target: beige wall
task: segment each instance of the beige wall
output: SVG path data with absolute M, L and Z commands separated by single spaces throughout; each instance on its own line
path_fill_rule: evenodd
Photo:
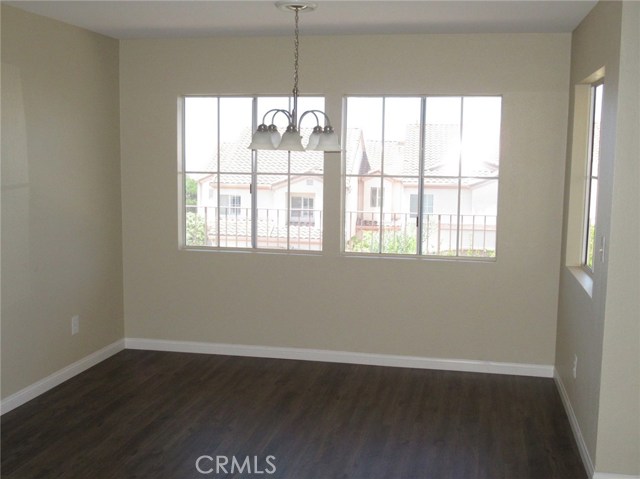
M 2 5 L 2 366 L 2 397 L 6 397 L 83 357 L 121 338 L 123 334 L 118 86 L 118 43 L 114 40 Z M 75 314 L 81 315 L 81 329 L 78 335 L 70 335 L 70 317 Z
M 596 471 L 640 475 L 639 453 L 640 429 L 640 378 L 639 284 L 640 278 L 638 251 L 638 144 L 638 4 L 615 2 L 600 2 L 575 31 L 572 40 L 571 85 L 578 84 L 603 67 L 605 71 L 605 91 L 603 101 L 597 233 L 596 245 L 602 236 L 606 237 L 606 261 L 595 260 L 591 296 L 583 286 L 585 276 L 575 269 L 575 261 L 564 244 L 561 272 L 556 361 L 556 366 L 567 393 Z M 568 205 L 581 201 L 580 181 L 584 181 L 584 170 L 580 164 L 572 163 L 571 139 L 569 143 L 565 207 L 564 237 L 574 238 L 571 229 L 581 222 L 572 221 L 572 215 L 581 213 Z M 573 355 L 578 357 L 577 379 L 572 378 Z M 621 51 L 621 27 L 624 23 L 625 27 Z M 572 95 L 570 112 L 575 100 Z M 569 123 L 573 126 L 573 113 Z
M 566 265 L 575 266 L 575 259 L 567 260 L 566 241 L 563 247 L 558 318 L 558 331 L 556 355 L 556 366 L 570 399 L 591 457 L 595 459 L 597 428 L 597 413 L 599 400 L 604 302 L 606 291 L 606 267 L 596 259 L 593 287 L 593 296 L 589 295 Z M 570 125 L 573 125 L 574 91 L 573 87 L 604 66 L 606 70 L 606 78 L 602 118 L 601 171 L 604 177 L 600 183 L 600 202 L 611 194 L 610 175 L 614 144 L 617 97 L 617 77 L 619 54 L 619 34 L 620 12 L 619 3 L 601 1 L 574 32 L 572 40 Z M 565 236 L 567 232 L 567 222 L 571 218 L 568 209 L 571 194 L 576 195 L 576 190 L 570 188 L 569 179 L 571 175 L 571 141 L 569 141 L 567 180 L 565 199 Z M 598 204 L 598 234 L 604 231 L 609 217 L 606 204 Z M 577 379 L 572 379 L 572 369 L 575 354 L 578 358 Z M 573 174 L 578 167 L 582 173 L 584 168 L 577 164 Z M 571 214 L 581 216 L 580 212 L 573 210 Z M 569 129 L 569 136 L 573 138 L 573 129 Z
M 316 348 L 433 357 L 557 365 L 597 470 L 640 475 L 640 325 L 639 217 L 638 178 L 638 64 L 640 3 L 600 3 L 574 34 L 569 82 L 570 39 L 568 35 L 446 35 L 310 37 L 302 38 L 302 93 L 326 94 L 327 108 L 337 128 L 344 93 L 504 94 L 502 162 L 499 207 L 498 260 L 494 263 L 348 258 L 340 255 L 340 171 L 338 155 L 328 155 L 325 185 L 325 252 L 321 255 L 189 252 L 178 250 L 176 111 L 179 94 L 289 93 L 291 38 L 242 38 L 121 41 L 113 40 L 3 5 L 2 16 L 2 398 L 124 336 L 122 275 L 125 282 L 126 337 Z M 569 84 L 574 85 L 604 65 L 606 71 L 599 233 L 608 237 L 608 264 L 597 266 L 591 297 L 569 269 L 560 234 Z M 82 315 L 81 334 L 69 336 L 71 315 Z M 579 357 L 578 378 L 570 377 L 574 353 Z M 122 124 L 122 181 L 120 177 L 119 120 Z M 567 169 L 567 192 L 573 174 Z
M 327 154 L 325 189 L 325 251 L 321 256 L 180 251 L 178 247 L 177 104 L 180 94 L 288 93 L 291 80 L 291 37 L 122 41 L 120 50 L 124 272 L 126 337 L 202 341 L 540 364 L 554 364 L 564 165 L 566 142 L 570 35 L 524 34 L 516 35 L 446 35 L 307 37 L 301 39 L 301 92 L 326 95 L 327 111 L 338 125 L 342 95 L 359 93 L 464 94 L 504 94 L 502 162 L 499 207 L 498 260 L 490 263 L 352 258 L 340 256 L 340 156 Z
M 603 349 L 603 357 L 596 462 L 596 470 L 640 476 L 640 249 L 640 156 L 640 49 L 640 2 L 624 2 L 622 11 L 619 82 L 618 91 L 620 100 L 617 113 L 616 147 L 613 174 L 613 189 L 611 199 L 611 225 L 609 235 L 609 254 Z

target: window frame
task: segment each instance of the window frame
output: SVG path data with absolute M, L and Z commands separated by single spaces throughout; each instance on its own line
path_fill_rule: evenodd
M 314 220 L 313 225 L 320 229 L 318 249 L 301 249 L 294 247 L 302 241 L 293 239 L 289 228 L 290 202 L 287 200 L 287 220 L 285 224 L 287 228 L 286 248 L 277 247 L 273 248 L 259 246 L 254 224 L 258 218 L 258 177 L 262 175 L 285 176 L 287 183 L 286 196 L 290 194 L 291 182 L 294 177 L 303 174 L 291 172 L 292 152 L 287 152 L 287 171 L 279 173 L 267 173 L 259 171 L 257 166 L 258 150 L 251 150 L 251 173 L 246 172 L 220 171 L 220 145 L 217 146 L 218 166 L 216 171 L 207 171 L 191 170 L 187 168 L 186 141 L 187 133 L 186 129 L 187 99 L 194 98 L 208 98 L 216 100 L 217 131 L 216 135 L 220 136 L 220 101 L 224 99 L 248 99 L 252 101 L 251 113 L 252 119 L 251 130 L 255 131 L 262 118 L 258 118 L 258 103 L 260 99 L 279 98 L 287 99 L 291 111 L 293 98 L 290 94 L 186 94 L 178 96 L 178 163 L 179 247 L 184 250 L 191 251 L 247 252 L 304 255 L 321 255 L 324 251 L 324 218 L 323 209 L 320 209 L 319 221 Z M 189 208 L 209 207 L 188 204 L 186 186 L 189 176 L 199 174 L 214 175 L 218 176 L 216 197 L 219 210 L 223 208 L 220 202 L 221 193 L 219 176 L 238 174 L 250 176 L 249 192 L 250 204 L 248 208 L 252 223 L 251 235 L 246 237 L 252 246 L 202 245 L 188 244 L 187 215 Z M 325 175 L 324 166 L 321 173 L 305 173 L 306 176 L 313 176 L 313 182 L 320 181 L 320 188 L 324 189 Z M 326 103 L 325 95 L 300 95 L 299 99 L 316 99 Z M 218 226 L 222 215 L 219 211 L 216 215 Z M 237 208 L 228 206 L 227 209 Z M 324 153 L 322 163 L 324 164 Z
M 361 94 L 344 94 L 342 101 L 343 106 L 342 111 L 343 117 L 342 134 L 345 144 L 342 154 L 341 168 L 342 184 L 341 182 L 342 200 L 341 205 L 340 234 L 341 255 L 349 257 L 384 258 L 400 258 L 404 259 L 461 261 L 496 262 L 498 257 L 499 231 L 500 166 L 497 170 L 497 175 L 490 177 L 485 177 L 470 175 L 463 175 L 460 167 L 457 175 L 449 176 L 432 176 L 424 174 L 424 159 L 422 155 L 424 151 L 424 144 L 421 145 L 420 168 L 418 175 L 418 197 L 423 198 L 422 202 L 418 200 L 418 214 L 414 217 L 418 225 L 416 253 L 402 254 L 386 253 L 382 251 L 376 252 L 348 251 L 346 234 L 347 212 L 346 206 L 347 188 L 347 178 L 378 179 L 381 185 L 392 175 L 348 174 L 346 170 L 347 166 L 346 156 L 347 152 L 348 102 L 349 98 L 379 98 L 383 99 L 404 98 L 420 98 L 421 102 L 420 123 L 424 131 L 425 119 L 425 107 L 427 98 L 450 98 L 455 97 L 461 99 L 461 109 L 464 98 L 500 98 L 499 153 L 499 164 L 502 164 L 504 117 L 504 95 L 499 93 L 493 94 Z M 480 179 L 484 181 L 497 181 L 495 225 L 495 242 L 494 255 L 485 257 L 477 256 L 465 256 L 458 254 L 462 249 L 461 218 L 470 215 L 465 215 L 460 212 L 460 197 L 463 179 Z M 456 256 L 427 254 L 423 252 L 421 243 L 423 222 L 418 220 L 424 216 L 424 189 L 425 180 L 434 178 L 458 181 L 458 203 L 456 241 Z M 381 214 L 384 215 L 384 200 L 385 192 L 383 188 Z M 385 122 L 384 106 L 382 112 L 382 122 Z M 461 110 L 461 126 L 463 121 L 463 110 Z M 424 136 L 423 130 L 420 136 Z

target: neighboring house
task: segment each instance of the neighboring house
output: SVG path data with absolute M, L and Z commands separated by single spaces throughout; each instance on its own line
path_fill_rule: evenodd
M 290 166 L 287 151 L 258 151 L 257 158 L 256 190 L 257 194 L 257 239 L 260 247 L 286 248 L 288 239 L 290 249 L 320 249 L 322 238 L 323 172 L 324 157 L 322 152 L 292 153 Z M 220 246 L 251 247 L 251 151 L 246 148 L 250 141 L 251 131 L 247 130 L 238 142 L 221 145 L 220 158 L 220 172 L 201 176 L 198 180 L 197 209 L 199 215 L 205 219 L 209 246 L 214 244 L 211 239 L 217 237 L 218 227 L 220 232 Z M 218 169 L 213 159 L 209 169 Z
M 428 252 L 435 254 L 446 253 L 455 250 L 458 227 L 457 220 L 459 207 L 461 243 L 463 250 L 496 251 L 497 180 L 498 172 L 498 150 L 491 157 L 478 160 L 469 175 L 458 180 L 460 147 L 459 143 L 460 129 L 459 125 L 427 124 L 425 131 L 425 150 L 423 212 L 424 220 L 423 237 Z M 415 236 L 418 211 L 419 163 L 419 125 L 410 125 L 404 141 L 376 141 L 366 140 L 361 130 L 348 131 L 346 154 L 345 239 L 361 238 L 366 231 L 378 234 Z
M 368 232 L 398 235 L 416 235 L 416 220 L 418 213 L 419 126 L 411 125 L 404 141 L 368 141 L 361 129 L 349 129 L 345 141 L 345 239 L 349 248 L 349 241 Z M 495 251 L 497 180 L 478 178 L 458 179 L 459 126 L 437 124 L 426 127 L 425 173 L 423 206 L 424 224 L 423 237 L 429 252 L 436 254 L 455 251 L 459 203 L 463 248 L 482 251 Z M 292 249 L 298 244 L 305 249 L 320 249 L 322 237 L 323 181 L 323 152 L 292 153 L 290 167 L 287 152 L 275 151 L 257 151 L 257 176 L 258 244 L 263 247 L 285 247 L 288 238 Z M 247 131 L 237 143 L 220 145 L 220 173 L 202 174 L 198 180 L 197 206 L 193 207 L 205 221 L 209 245 L 216 245 L 212 240 L 220 230 L 220 246 L 248 247 L 251 243 L 251 151 L 247 149 L 251 132 Z M 475 168 L 474 175 L 484 177 L 497 177 L 498 166 L 497 157 L 484 160 Z M 212 160 L 209 170 L 217 169 L 216 162 Z

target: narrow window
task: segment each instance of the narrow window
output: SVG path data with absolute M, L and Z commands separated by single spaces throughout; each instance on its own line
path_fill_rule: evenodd
M 602 82 L 591 86 L 591 100 L 590 109 L 588 162 L 587 167 L 585 205 L 585 222 L 583 238 L 584 251 L 583 260 L 583 264 L 589 271 L 593 271 L 594 265 L 594 246 L 596 234 L 596 219 L 598 191 L 598 180 L 602 105 L 603 90 L 604 86 Z

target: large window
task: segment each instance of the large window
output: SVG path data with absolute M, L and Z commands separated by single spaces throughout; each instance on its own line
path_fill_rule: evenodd
M 344 249 L 346 253 L 391 254 L 460 257 L 495 257 L 501 121 L 501 97 L 493 96 L 455 97 L 402 97 L 394 96 L 364 97 L 352 96 L 345 99 L 346 111 L 344 173 L 345 200 L 344 205 Z
M 583 239 L 583 265 L 587 267 L 590 271 L 593 271 L 594 255 L 594 248 L 596 228 L 596 212 L 598 193 L 598 178 L 600 143 L 600 134 L 603 88 L 603 84 L 599 83 L 591 87 L 590 115 L 589 126 L 589 143 L 587 169 L 585 204 L 585 217 Z
M 260 123 L 265 112 L 273 108 L 290 109 L 291 98 L 285 97 L 228 97 L 188 96 L 183 99 L 183 142 L 184 215 L 183 228 L 185 246 L 189 248 L 252 248 L 286 250 L 322 250 L 323 152 L 252 151 L 248 149 L 256 124 Z M 324 109 L 324 99 L 319 97 L 300 97 L 298 103 L 299 110 Z M 311 132 L 304 129 L 301 132 L 306 142 Z M 276 117 L 276 124 L 282 128 L 287 125 L 277 123 L 283 119 Z

